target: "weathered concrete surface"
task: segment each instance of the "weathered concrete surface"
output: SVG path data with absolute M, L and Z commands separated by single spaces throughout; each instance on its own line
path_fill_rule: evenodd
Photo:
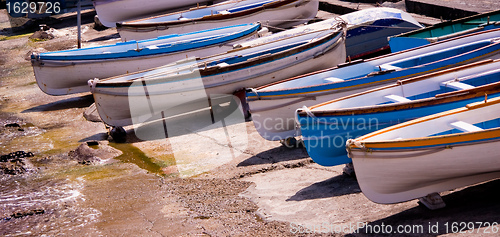
M 316 18 L 323 20 L 325 20 L 333 18 L 340 15 L 341 14 L 337 14 L 325 11 L 319 10 L 316 16 Z
M 443 0 L 439 1 L 431 0 L 405 0 L 408 12 L 410 12 L 443 19 L 449 20 L 461 18 L 475 14 L 488 12 L 494 10 L 500 9 L 500 1 L 480 0 L 469 1 L 465 0 Z

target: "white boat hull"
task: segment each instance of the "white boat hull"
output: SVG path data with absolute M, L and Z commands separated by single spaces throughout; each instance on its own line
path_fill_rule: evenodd
M 343 36 L 330 43 L 321 44 L 312 49 L 302 51 L 296 54 L 267 63 L 256 65 L 251 67 L 211 76 L 202 77 L 202 86 L 201 90 L 185 90 L 179 93 L 171 93 L 176 89 L 186 87 L 181 83 L 176 85 L 172 84 L 169 88 L 161 87 L 148 87 L 148 101 L 152 101 L 155 107 L 154 111 L 158 111 L 179 106 L 178 100 L 172 99 L 166 99 L 166 94 L 170 94 L 168 98 L 202 98 L 207 95 L 211 96 L 223 94 L 231 94 L 238 90 L 248 87 L 255 87 L 294 76 L 330 67 L 343 62 L 345 58 L 345 39 Z M 131 114 L 129 101 L 143 101 L 144 95 L 139 95 L 139 98 L 135 99 L 128 95 L 128 88 L 111 88 L 113 87 L 102 88 L 96 87 L 93 93 L 100 116 L 106 124 L 113 126 L 124 126 L 133 124 L 133 120 Z M 153 114 L 148 106 L 134 106 L 134 114 L 140 116 L 151 117 Z M 178 113 L 191 111 L 196 108 L 181 106 L 178 111 L 172 113 Z M 318 55 L 319 52 L 325 52 L 321 55 Z
M 140 31 L 135 31 L 119 28 L 118 31 L 123 41 L 147 39 L 169 34 L 179 34 L 203 30 L 209 28 L 223 27 L 233 25 L 242 24 L 260 21 L 263 27 L 276 28 L 287 28 L 307 22 L 315 17 L 317 13 L 319 4 L 319 0 L 306 0 L 301 4 L 296 6 L 296 4 L 290 4 L 274 9 L 266 9 L 262 11 L 240 17 L 223 20 L 198 21 L 175 25 L 169 26 L 162 30 Z
M 296 110 L 305 106 L 308 107 L 346 96 L 392 83 L 394 82 L 388 82 L 381 84 L 375 84 L 368 87 L 361 87 L 357 89 L 344 91 L 333 94 L 313 95 L 309 95 L 306 97 L 299 97 L 270 100 L 257 100 L 249 102 L 250 106 L 250 111 L 256 129 L 261 136 L 267 140 L 274 141 L 278 141 L 290 137 L 295 137 L 300 135 L 300 129 L 297 129 L 297 124 L 294 115 Z
M 497 150 L 500 144 L 500 131 L 499 126 L 500 96 L 484 102 L 477 102 L 464 107 L 416 119 L 377 131 L 347 142 L 347 152 L 353 162 L 358 182 L 363 193 L 371 200 L 378 203 L 397 203 L 427 196 L 429 194 L 442 192 L 494 179 L 500 178 L 500 160 Z
M 387 204 L 402 202 L 422 197 L 435 192 L 441 192 L 490 180 L 500 178 L 500 160 L 496 150 L 500 145 L 500 141 L 488 143 L 483 143 L 465 146 L 459 146 L 448 149 L 438 150 L 434 149 L 403 152 L 378 152 L 374 153 L 358 151 L 352 151 L 350 155 L 353 161 L 358 181 L 364 195 L 374 202 Z
M 96 78 L 106 78 L 119 75 L 127 74 L 165 65 L 173 62 L 191 57 L 204 57 L 215 54 L 225 52 L 232 49 L 234 44 L 240 43 L 257 38 L 256 33 L 236 40 L 230 41 L 222 45 L 216 45 L 195 49 L 165 54 L 139 57 L 130 57 L 118 59 L 95 60 L 77 61 L 67 62 L 51 60 L 44 60 L 42 65 L 33 65 L 34 72 L 39 88 L 46 93 L 50 95 L 62 95 L 86 92 L 91 91 L 86 81 Z

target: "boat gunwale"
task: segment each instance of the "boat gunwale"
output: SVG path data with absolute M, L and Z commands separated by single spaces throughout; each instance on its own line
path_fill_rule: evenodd
M 158 30 L 165 30 L 163 29 L 158 29 L 159 26 L 168 30 L 168 26 L 183 25 L 181 24 L 200 22 L 208 21 L 213 20 L 223 20 L 235 18 L 252 14 L 263 11 L 269 9 L 275 9 L 295 2 L 306 1 L 316 1 L 314 0 L 278 0 L 273 2 L 267 3 L 257 7 L 233 13 L 225 14 L 220 14 L 206 15 L 202 17 L 194 18 L 186 20 L 181 20 L 162 22 L 156 22 L 137 24 L 133 22 L 135 22 L 168 16 L 169 15 L 181 14 L 187 12 L 192 11 L 193 9 L 155 16 L 131 21 L 125 22 L 116 22 L 117 30 L 120 30 L 136 32 L 146 32 Z M 222 2 L 218 4 L 210 6 L 211 7 L 234 3 L 232 0 L 227 2 Z
M 445 117 L 457 114 L 468 112 L 473 110 L 500 103 L 500 97 L 496 97 L 487 101 L 477 102 L 469 104 L 463 107 L 426 116 L 398 124 L 367 134 L 355 139 L 353 139 L 354 141 L 345 146 L 350 150 L 359 149 L 367 149 L 378 148 L 382 148 L 386 146 L 403 149 L 410 147 L 425 147 L 449 144 L 448 140 L 458 140 L 452 138 L 460 138 L 464 142 L 476 140 L 482 140 L 480 139 L 473 139 L 465 140 L 471 137 L 479 137 L 484 139 L 484 134 L 497 133 L 495 137 L 500 139 L 500 127 L 491 128 L 472 132 L 463 132 L 452 134 L 434 136 L 411 138 L 385 140 L 371 141 L 367 141 L 365 140 L 376 136 L 403 128 Z M 354 143 L 360 143 L 362 147 L 357 147 Z M 393 144 L 399 144 L 398 146 L 394 146 Z M 453 143 L 458 143 L 454 141 Z M 427 145 L 429 143 L 432 145 Z
M 268 44 L 274 43 L 282 41 L 289 40 L 292 38 L 315 33 L 321 32 L 326 30 L 333 29 L 333 27 L 342 27 L 339 25 L 335 25 L 328 29 L 328 28 L 307 32 L 301 32 L 295 35 L 290 36 L 288 37 L 282 38 L 267 42 L 263 42 L 259 44 L 243 46 L 243 47 L 232 49 L 225 52 L 220 53 L 199 58 L 199 57 L 194 58 L 197 60 L 207 59 L 215 57 L 219 57 L 224 55 L 228 53 L 232 53 L 245 50 L 248 49 L 262 46 Z M 135 72 L 132 74 L 137 74 L 155 70 L 167 66 L 175 64 L 185 60 L 180 60 L 166 65 L 154 68 L 147 69 Z M 118 75 L 116 76 L 110 77 L 102 79 L 98 82 L 103 83 L 111 83 L 107 81 L 111 80 L 116 79 L 120 77 L 126 76 L 128 75 Z M 138 77 L 140 78 L 134 78 L 139 79 L 143 77 Z M 134 80 L 134 79 L 130 79 L 130 80 Z
M 428 79 L 434 77 L 443 75 L 454 72 L 458 70 L 465 70 L 476 67 L 495 63 L 500 61 L 500 59 L 495 60 L 491 59 L 480 61 L 445 69 L 427 74 L 422 75 L 411 78 L 400 80 L 393 84 L 384 86 L 349 95 L 328 101 L 321 103 L 308 107 L 311 112 L 315 114 L 320 114 L 324 115 L 332 113 L 332 115 L 337 113 L 333 113 L 332 110 L 339 111 L 352 111 L 357 110 L 363 107 L 342 108 L 336 109 L 327 109 L 314 111 L 314 109 L 344 100 L 352 98 L 363 95 L 369 94 L 374 92 L 396 87 L 413 83 Z M 481 89 L 482 92 L 485 86 L 490 85 L 495 83 L 489 83 L 491 84 L 482 85 L 472 89 L 461 90 L 438 94 L 430 98 L 435 99 L 443 97 L 449 97 L 457 95 L 466 93 L 468 94 Z M 377 105 L 363 106 L 366 107 L 379 107 L 393 105 L 395 106 L 395 104 L 389 104 L 385 105 Z M 306 113 L 299 110 L 300 115 L 306 115 Z M 414 100 L 410 102 L 404 102 L 405 104 L 410 103 L 417 101 L 418 100 Z
M 84 61 L 80 63 L 85 63 L 85 61 L 100 61 L 120 59 L 133 57 L 134 58 L 142 57 L 163 55 L 180 52 L 188 50 L 194 50 L 221 44 L 252 36 L 261 28 L 261 22 L 255 22 L 253 23 L 243 24 L 227 27 L 220 27 L 207 30 L 192 32 L 185 34 L 176 34 L 176 36 L 170 37 L 162 36 L 152 39 L 137 41 L 120 42 L 115 44 L 78 49 L 74 49 L 42 53 L 39 54 L 31 53 L 31 60 L 42 63 L 44 62 L 57 61 L 65 62 L 66 61 Z M 159 52 L 132 56 L 128 55 L 108 58 L 86 59 L 67 59 L 63 58 L 59 59 L 44 59 L 43 56 L 46 55 L 50 57 L 65 57 L 69 56 L 73 57 L 75 56 L 68 55 L 52 56 L 51 53 L 67 53 L 80 50 L 90 50 L 103 49 L 124 46 L 128 44 L 132 45 L 136 43 L 138 44 L 142 42 L 152 42 L 157 40 L 170 39 L 174 39 L 178 37 L 193 35 L 215 31 L 232 28 L 233 27 L 242 29 L 229 34 L 219 35 L 215 35 L 215 37 L 196 42 L 197 43 L 216 41 L 222 41 L 207 44 L 194 48 L 183 49 L 166 52 Z M 110 53 L 109 55 L 123 54 L 135 49 L 131 49 L 126 51 L 119 51 Z M 92 54 L 83 54 L 78 56 L 90 56 L 103 53 L 94 53 Z M 183 45 L 188 44 L 192 41 L 189 40 L 182 41 Z M 159 48 L 150 51 L 160 51 L 163 49 Z M 177 44 L 176 40 L 171 42 Z M 149 46 L 153 46 L 157 44 L 152 44 Z
M 344 38 L 344 31 L 339 29 L 325 29 L 321 31 L 326 31 L 331 30 L 332 32 L 322 37 L 317 39 L 312 42 L 307 42 L 303 44 L 281 52 L 267 55 L 266 57 L 261 57 L 257 59 L 253 60 L 249 60 L 242 62 L 236 63 L 222 68 L 216 65 L 211 67 L 203 68 L 198 69 L 201 77 L 211 76 L 218 73 L 238 70 L 244 68 L 260 64 L 264 62 L 273 61 L 278 59 L 283 58 L 296 54 L 323 44 L 335 38 L 339 38 L 331 47 L 336 47 Z M 144 79 L 144 77 L 133 78 L 126 81 L 112 82 L 108 81 L 114 79 L 121 77 L 122 76 L 117 76 L 97 81 L 95 88 L 124 87 L 128 87 L 132 85 L 134 81 Z M 154 70 L 150 69 L 135 73 L 139 73 Z M 274 43 L 279 41 L 273 41 L 269 43 Z M 253 46 L 253 47 L 262 46 L 262 45 Z M 151 81 L 148 81 L 148 84 L 151 84 Z M 311 32 L 306 33 L 310 34 Z M 176 71 L 175 69 L 172 71 Z

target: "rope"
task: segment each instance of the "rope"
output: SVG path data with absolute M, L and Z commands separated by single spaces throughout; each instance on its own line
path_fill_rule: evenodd
M 88 84 L 91 88 L 91 92 L 94 93 L 96 85 L 97 84 L 99 80 L 98 78 L 96 78 L 88 80 Z
M 307 106 L 303 106 L 303 107 L 299 109 L 304 110 L 302 111 L 306 112 L 307 115 L 312 118 L 316 118 L 316 117 L 312 112 Z
M 365 148 L 365 147 L 361 142 L 357 141 L 354 139 L 348 139 L 346 142 L 346 147 L 348 147 L 348 148 L 352 146 L 353 144 L 356 147 L 361 148 Z
M 316 118 L 316 117 L 307 106 L 304 105 L 302 108 L 296 109 L 294 119 L 296 124 L 295 128 L 295 132 L 296 136 L 301 136 L 300 121 L 299 123 L 298 112 L 300 110 L 305 111 L 308 116 L 314 119 Z
M 306 112 L 307 115 L 312 118 L 315 119 L 316 117 L 307 106 L 304 105 L 303 107 L 296 109 L 295 113 L 295 117 L 294 117 L 296 125 L 296 128 L 299 128 L 300 126 L 300 124 L 298 116 L 298 111 L 301 110 L 305 112 Z

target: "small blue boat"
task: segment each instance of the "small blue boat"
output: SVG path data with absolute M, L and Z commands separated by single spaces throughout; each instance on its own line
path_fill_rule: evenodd
M 43 53 L 31 55 L 31 60 L 37 82 L 41 90 L 50 95 L 63 95 L 90 91 L 86 81 L 96 78 L 105 78 L 139 71 L 161 66 L 189 57 L 203 57 L 227 51 L 233 49 L 233 45 L 256 38 L 258 31 L 261 27 L 260 23 L 251 23 L 212 29 L 178 35 L 176 34 L 159 37 L 154 39 L 139 41 L 132 41 L 102 46 Z
M 397 52 L 412 48 L 455 37 L 472 33 L 477 32 L 500 28 L 500 10 L 499 10 L 459 19 L 440 23 L 421 29 L 412 31 L 391 37 L 389 40 L 390 47 L 392 52 Z
M 348 58 L 352 60 L 382 51 L 388 49 L 389 47 L 388 37 L 418 29 L 424 28 L 411 15 L 398 9 L 390 8 L 380 7 L 378 8 L 372 8 L 358 11 L 339 16 L 342 19 L 348 23 L 347 31 L 346 48 Z
M 248 89 L 246 94 L 255 127 L 261 136 L 268 140 L 284 140 L 288 138 L 298 136 L 296 128 L 295 113 L 296 109 L 306 106 L 311 106 L 345 96 L 393 83 L 399 80 L 426 74 L 459 65 L 490 58 L 500 58 L 500 30 L 497 29 L 439 42 L 433 44 L 372 59 L 315 72 L 253 89 Z
M 345 148 L 346 141 L 399 123 L 436 113 L 464 106 L 468 104 L 484 100 L 489 96 L 495 96 L 500 95 L 500 60 L 488 60 L 440 71 L 422 76 L 404 80 L 388 86 L 378 88 L 337 99 L 305 109 L 299 110 L 297 115 L 304 143 L 311 158 L 320 165 L 329 166 L 344 164 L 352 161 L 347 155 Z

